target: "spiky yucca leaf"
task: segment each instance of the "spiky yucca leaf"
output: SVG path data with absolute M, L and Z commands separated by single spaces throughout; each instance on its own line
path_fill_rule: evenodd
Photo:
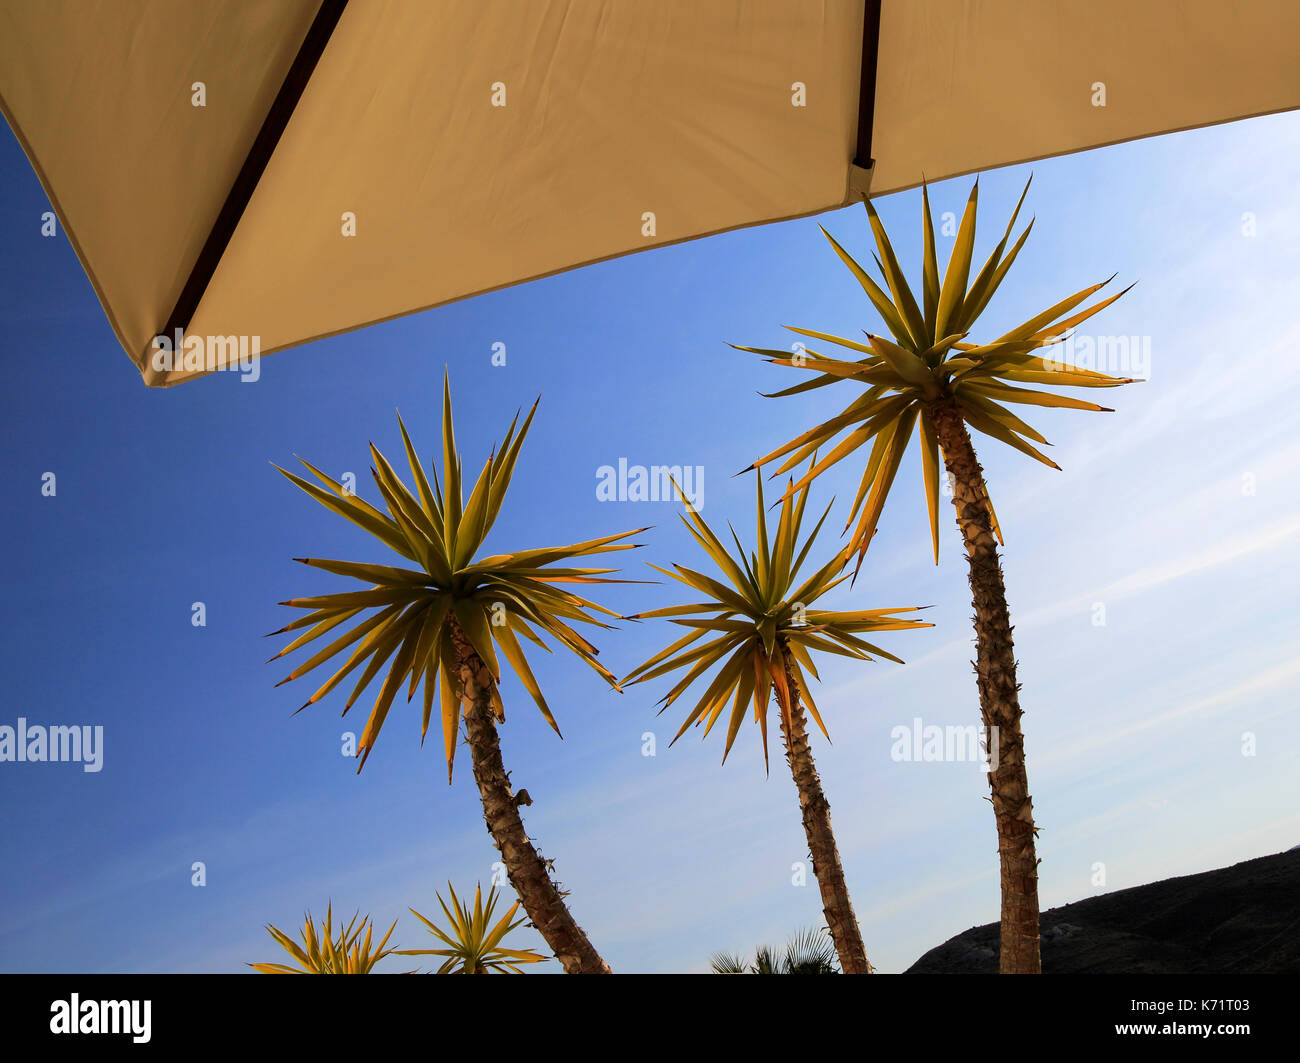
M 504 948 L 501 943 L 507 934 L 526 922 L 525 917 L 511 922 L 520 905 L 518 901 L 494 924 L 492 920 L 498 898 L 496 887 L 492 887 L 485 904 L 481 892 L 481 885 L 477 886 L 473 909 L 460 901 L 449 882 L 450 909 L 440 894 L 435 894 L 450 925 L 450 931 L 445 931 L 412 907 L 411 912 L 448 948 L 399 950 L 400 955 L 433 955 L 445 958 L 437 974 L 458 974 L 523 973 L 518 966 L 522 964 L 543 962 L 547 957 L 533 950 Z
M 808 348 L 796 355 L 781 350 L 736 346 L 740 350 L 766 356 L 771 363 L 814 371 L 816 377 L 775 393 L 771 397 L 795 394 L 843 381 L 855 382 L 863 391 L 839 414 L 755 461 L 753 469 L 785 458 L 771 475 L 784 474 L 844 432 L 844 438 L 789 489 L 796 492 L 828 468 L 870 442 L 866 465 L 845 530 L 854 527 L 848 549 L 857 552 L 859 568 L 913 432 L 919 437 L 934 556 L 938 560 L 939 451 L 931 411 L 936 403 L 953 403 L 968 426 L 1055 468 L 1060 468 L 1034 445 L 1048 442 L 1007 407 L 1014 404 L 1112 412 L 1094 403 L 1044 390 L 1038 386 L 1111 387 L 1134 382 L 1039 356 L 1033 352 L 1061 341 L 1067 332 L 1121 297 L 1128 289 L 1075 311 L 1110 280 L 1080 290 L 996 339 L 982 343 L 965 342 L 1022 248 L 1034 222 L 1013 242 L 1010 237 L 1028 190 L 1028 182 L 1002 237 L 974 278 L 970 280 L 975 234 L 978 180 L 968 199 L 946 270 L 940 279 L 927 188 L 923 187 L 923 252 L 922 301 L 918 304 L 873 204 L 865 203 L 878 254 L 875 260 L 886 286 L 882 287 L 824 228 L 822 232 L 865 291 L 893 339 L 867 333 L 867 343 L 787 325 L 797 335 L 839 346 L 863 357 L 823 354 Z M 993 530 L 1002 539 L 990 501 L 989 515 Z
M 449 384 L 445 377 L 442 415 L 443 469 L 441 478 L 431 461 L 432 482 L 425 473 L 399 415 L 399 426 L 415 487 L 413 494 L 373 443 L 371 471 L 387 513 L 375 508 L 309 463 L 302 462 L 323 487 L 283 470 L 278 470 L 315 500 L 362 528 L 411 564 L 400 566 L 298 557 L 299 562 L 362 582 L 364 589 L 290 600 L 279 604 L 308 611 L 273 635 L 308 628 L 271 660 L 302 648 L 341 627 L 345 629 L 277 685 L 293 680 L 346 653 L 346 659 L 298 711 L 321 699 L 358 668 L 362 669 L 343 710 L 344 716 L 381 670 L 385 676 L 357 748 L 361 771 L 401 687 L 406 686 L 408 703 L 423 679 L 422 743 L 428 731 L 437 687 L 441 683 L 440 714 L 450 783 L 463 693 L 452 630 L 458 626 L 498 683 L 504 665 L 515 673 L 557 735 L 560 731 L 521 647 L 520 636 L 551 652 L 542 635 L 548 633 L 617 690 L 617 678 L 597 660 L 597 649 L 570 625 L 577 622 L 609 629 L 592 614 L 619 615 L 558 585 L 633 582 L 608 578 L 613 569 L 563 565 L 576 558 L 631 549 L 639 544 L 619 542 L 645 528 L 565 546 L 525 550 L 475 559 L 502 506 L 520 450 L 538 406 L 535 402 L 521 428 L 516 415 L 500 447 L 487 459 L 466 499 L 463 492 L 461 457 L 456 447 Z M 505 717 L 496 682 L 490 693 L 498 721 Z
M 827 652 L 862 660 L 878 656 L 901 663 L 896 656 L 859 637 L 865 633 L 933 626 L 893 615 L 920 607 L 834 612 L 810 608 L 816 601 L 841 582 L 848 555 L 842 551 L 800 583 L 798 575 L 829 512 L 829 505 L 805 540 L 798 545 L 809 487 L 789 491 L 783 496 L 775 534 L 769 537 L 762 479 L 757 477 L 757 549 L 747 557 L 733 528 L 734 556 L 692 506 L 682 522 L 726 578 L 727 584 L 679 564 L 671 570 L 650 566 L 691 588 L 701 600 L 693 604 L 662 608 L 627 617 L 634 620 L 666 617 L 689 632 L 631 672 L 622 682 L 632 686 L 684 668 L 688 671 L 662 699 L 661 713 L 715 665 L 721 665 L 674 738 L 673 743 L 693 724 L 704 723 L 706 737 L 730 703 L 724 763 L 750 704 L 762 735 L 765 765 L 768 761 L 767 708 L 773 691 L 787 728 L 791 721 L 792 694 L 798 694 L 823 733 L 828 733 L 811 695 L 807 675 L 818 678 L 811 654 Z M 786 675 L 793 677 L 798 689 L 790 692 Z
M 327 916 L 318 933 L 310 912 L 306 913 L 304 929 L 300 932 L 301 946 L 273 924 L 266 927 L 275 941 L 291 955 L 298 966 L 270 963 L 250 963 L 250 967 L 263 974 L 368 974 L 379 961 L 398 950 L 385 948 L 396 925 L 395 921 L 378 945 L 372 948 L 372 924 L 368 916 L 358 924 L 359 913 L 355 914 L 350 923 L 335 936 L 332 921 L 332 904 L 327 909 Z

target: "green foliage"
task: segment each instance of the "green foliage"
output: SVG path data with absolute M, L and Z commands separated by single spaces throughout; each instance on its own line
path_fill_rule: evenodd
M 715 974 L 840 974 L 834 945 L 823 929 L 809 928 L 800 932 L 787 943 L 783 954 L 779 955 L 769 946 L 760 946 L 756 951 L 754 961 L 747 966 L 739 956 L 723 952 L 715 953 L 709 962 Z

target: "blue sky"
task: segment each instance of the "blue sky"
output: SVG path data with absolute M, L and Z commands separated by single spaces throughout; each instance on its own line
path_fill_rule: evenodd
M 8 375 L 0 401 L 5 696 L 0 723 L 103 725 L 104 770 L 89 774 L 72 765 L 0 763 L 0 969 L 11 971 L 234 971 L 278 953 L 262 925 L 295 926 L 305 909 L 370 912 L 385 926 L 410 906 L 436 912 L 435 889 L 489 881 L 496 858 L 464 755 L 449 789 L 437 741 L 420 748 L 418 710 L 394 711 L 362 776 L 340 752 L 341 734 L 365 723 L 335 696 L 293 718 L 308 679 L 275 690 L 283 598 L 339 589 L 345 581 L 291 563 L 298 555 L 384 560 L 382 548 L 290 487 L 270 466 L 299 455 L 336 474 L 352 471 L 369 498 L 367 440 L 397 456 L 396 407 L 426 453 L 436 444 L 442 371 L 449 366 L 465 463 L 480 463 L 520 405 L 543 400 L 489 551 L 567 542 L 651 524 L 628 566 L 653 579 L 642 561 L 702 563 L 670 503 L 597 502 L 596 469 L 619 462 L 703 466 L 705 516 L 753 534 L 752 479 L 731 474 L 848 401 L 831 389 L 781 401 L 758 397 L 797 378 L 725 345 L 789 346 L 783 323 L 849 335 L 881 324 L 816 228 L 819 220 L 855 253 L 870 240 L 861 207 L 635 255 L 274 355 L 252 385 L 228 374 L 149 391 L 119 348 L 66 239 L 39 235 L 46 199 L 11 134 L 0 138 L 0 330 Z M 1278 851 L 1300 842 L 1293 778 L 1300 769 L 1300 580 L 1297 576 L 1300 294 L 1300 113 L 1147 140 L 984 175 L 982 257 L 1032 168 L 1035 232 L 984 321 L 990 337 L 1111 272 L 1138 287 L 1088 325 L 1094 335 L 1150 337 L 1151 380 L 1106 394 L 1115 414 L 1036 411 L 1062 473 L 976 437 L 1007 540 L 1004 563 L 1021 668 L 1030 783 L 1039 824 L 1043 907 Z M 616 971 L 702 971 L 714 949 L 746 950 L 821 921 L 816 885 L 792 886 L 790 866 L 807 854 L 793 786 L 778 755 L 765 777 L 757 731 L 743 732 L 725 767 L 719 734 L 666 747 L 681 718 L 653 714 L 662 684 L 612 694 L 593 673 L 557 655 L 534 663 L 566 738 L 553 735 L 516 683 L 507 681 L 503 752 L 515 782 L 534 796 L 525 822 L 568 889 L 576 916 Z M 996 841 L 983 776 L 973 764 L 891 761 L 892 727 L 977 722 L 965 563 L 949 507 L 943 510 L 940 566 L 932 565 L 917 455 L 910 452 L 860 579 L 829 600 L 843 607 L 930 605 L 935 629 L 884 636 L 906 666 L 827 660 L 818 699 L 835 744 L 813 741 L 867 950 L 880 970 L 901 971 L 931 946 L 998 915 Z M 601 634 L 602 660 L 622 674 L 667 642 L 670 632 L 646 623 Z M 912 275 L 918 270 L 919 192 L 876 201 Z M 626 613 L 680 600 L 671 586 L 610 587 L 599 599 Z M 850 460 L 816 488 L 842 522 L 856 482 Z M 962 210 L 968 178 L 934 187 L 935 212 Z M 410 948 L 429 939 L 408 913 L 394 936 Z M 190 885 L 193 861 L 206 863 L 207 886 Z M 658 735 L 657 756 L 641 756 L 643 732 Z M 43 473 L 57 474 L 57 496 L 41 496 Z M 202 601 L 208 624 L 191 626 L 191 603 Z M 507 365 L 490 364 L 495 342 L 506 344 Z

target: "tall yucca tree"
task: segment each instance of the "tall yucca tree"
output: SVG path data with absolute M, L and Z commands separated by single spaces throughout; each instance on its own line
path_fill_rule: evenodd
M 871 969 L 849 895 L 825 797 L 808 740 L 804 704 L 825 736 L 826 728 L 811 694 L 807 676 L 819 677 L 811 654 L 825 652 L 868 661 L 875 655 L 901 663 L 897 657 L 858 637 L 864 633 L 932 626 L 892 615 L 917 608 L 837 612 L 812 609 L 811 605 L 843 581 L 848 555 L 842 551 L 800 583 L 795 582 L 830 508 L 825 511 L 802 545 L 798 544 L 809 488 L 785 495 L 774 536 L 769 537 L 761 477 L 757 477 L 757 549 L 747 556 L 733 528 L 734 556 L 692 506 L 682 522 L 731 585 L 681 565 L 671 570 L 651 566 L 701 595 L 700 602 L 651 610 L 627 619 L 667 618 L 689 632 L 631 672 L 623 683 L 638 684 L 684 668 L 688 671 L 662 699 L 662 713 L 702 675 L 716 666 L 718 670 L 673 739 L 673 743 L 692 725 L 704 724 L 706 737 L 730 703 L 723 763 L 750 708 L 761 731 L 765 763 L 768 759 L 767 715 L 770 696 L 775 693 L 787 759 L 799 797 L 803 823 L 830 933 L 844 973 L 870 973 Z
M 417 493 L 413 495 L 373 443 L 371 472 L 388 513 L 373 507 L 303 460 L 323 488 L 281 469 L 286 477 L 318 502 L 367 531 L 417 568 L 309 558 L 295 560 L 369 585 L 364 589 L 291 600 L 280 604 L 309 611 L 275 634 L 308 628 L 276 656 L 281 657 L 356 619 L 354 624 L 280 682 L 295 679 L 355 646 L 341 666 L 301 708 L 320 700 L 359 666 L 366 664 L 343 710 L 347 712 L 381 669 L 387 669 L 357 750 L 363 768 L 401 686 L 406 685 L 408 703 L 424 679 L 421 742 L 429 729 L 436 688 L 441 680 L 440 712 L 449 784 L 462 715 L 486 822 L 514 888 L 530 918 L 568 973 L 608 973 L 608 968 L 573 917 L 524 828 L 499 747 L 497 725 L 504 722 L 499 652 L 558 735 L 560 731 L 520 645 L 519 635 L 550 651 L 541 634 L 548 634 L 617 689 L 617 678 L 596 660 L 597 649 L 568 622 L 610 627 L 592 614 L 619 615 L 556 585 L 626 582 L 607 578 L 615 569 L 565 566 L 575 558 L 635 548 L 624 540 L 635 530 L 567 546 L 524 550 L 474 559 L 499 513 L 537 403 L 519 428 L 516 416 L 502 444 L 485 462 L 467 500 L 463 498 L 461 460 L 455 441 L 449 384 L 443 381 L 443 473 L 426 476 L 399 416 L 399 426 Z
M 939 453 L 950 477 L 958 526 L 968 555 L 977 647 L 976 670 L 983 724 L 997 739 L 996 769 L 989 776 L 999 839 L 1002 893 L 1000 962 L 1003 973 L 1040 971 L 1035 828 L 1025 766 L 1014 646 L 998 552 L 1002 536 L 967 426 L 1054 468 L 1060 468 L 1032 444 L 1047 441 L 1007 407 L 1014 404 L 1112 412 L 1097 404 L 1024 385 L 1102 388 L 1133 382 L 1035 355 L 1120 297 L 1126 290 L 1075 311 L 1109 281 L 1078 291 L 996 339 L 983 343 L 965 342 L 1026 241 L 1032 221 L 1012 244 L 1011 236 L 1028 184 L 1001 239 L 970 282 L 979 181 L 972 188 L 944 276 L 939 275 L 928 190 L 923 187 L 923 267 L 921 303 L 914 297 L 874 206 L 865 203 L 887 292 L 823 229 L 833 248 L 860 283 L 893 338 L 867 334 L 867 344 L 798 327 L 789 331 L 862 355 L 852 360 L 807 350 L 798 354 L 743 346 L 738 349 L 768 356 L 773 363 L 814 371 L 819 375 L 773 395 L 789 395 L 839 383 L 855 386 L 855 398 L 838 414 L 753 463 L 760 469 L 784 457 L 773 476 L 786 471 L 842 433 L 848 433 L 789 490 L 795 491 L 869 442 L 871 447 L 845 532 L 853 528 L 849 549 L 858 551 L 860 565 L 913 433 L 919 440 L 934 556 L 938 562 Z
M 518 901 L 496 922 L 492 921 L 498 899 L 496 888 L 492 887 L 485 903 L 478 885 L 472 908 L 458 898 L 453 887 L 448 883 L 451 906 L 437 893 L 437 898 L 450 927 L 445 931 L 415 909 L 409 909 L 446 948 L 399 950 L 399 954 L 413 956 L 433 955 L 444 959 L 437 974 L 486 974 L 501 973 L 522 974 L 521 965 L 543 962 L 548 958 L 531 949 L 511 949 L 503 945 L 504 938 L 526 921 L 522 918 L 513 920 L 520 905 Z

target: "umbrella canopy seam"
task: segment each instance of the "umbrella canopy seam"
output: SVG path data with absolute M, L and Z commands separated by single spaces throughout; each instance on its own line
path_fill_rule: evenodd
M 174 308 L 160 334 L 168 337 L 187 329 L 239 222 L 347 5 L 348 0 L 323 0 L 290 67 L 181 291 Z
M 862 54 L 860 72 L 860 86 L 858 124 L 854 165 L 869 172 L 874 164 L 872 145 L 880 32 L 881 0 L 866 0 L 864 12 Z

